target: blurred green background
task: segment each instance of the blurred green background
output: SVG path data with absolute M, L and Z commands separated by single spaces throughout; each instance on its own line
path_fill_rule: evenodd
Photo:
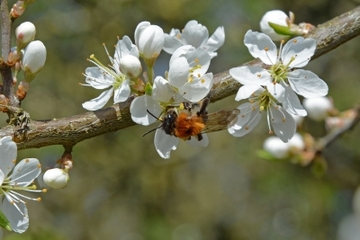
M 190 147 L 182 141 L 169 160 L 162 160 L 155 151 L 152 133 L 143 138 L 142 134 L 153 127 L 137 126 L 81 142 L 73 150 L 74 168 L 70 173 L 71 180 L 67 188 L 60 190 L 51 190 L 42 196 L 42 203 L 28 202 L 31 228 L 22 235 L 6 234 L 5 239 L 83 239 L 159 240 L 188 240 L 309 239 L 326 240 L 337 239 L 338 226 L 343 218 L 352 212 L 352 196 L 360 181 L 360 167 L 359 126 L 330 146 L 324 153 L 328 166 L 327 172 L 321 177 L 314 176 L 308 166 L 304 168 L 287 162 L 271 162 L 258 158 L 255 152 L 261 148 L 268 131 L 264 117 L 258 128 L 244 138 L 233 138 L 226 132 L 209 134 L 210 144 L 206 149 Z M 182 29 L 188 21 L 194 19 L 208 27 L 210 34 L 219 26 L 225 26 L 226 38 L 225 44 L 218 52 L 219 56 L 212 60 L 210 72 L 217 73 L 252 59 L 243 43 L 243 36 L 248 29 L 259 30 L 259 21 L 266 11 L 276 9 L 295 12 L 297 23 L 308 22 L 317 25 L 357 6 L 355 1 L 335 0 L 306 0 L 300 1 L 278 0 L 261 1 L 245 0 L 199 0 L 195 1 L 185 0 L 132 0 L 85 0 L 71 1 L 39 0 L 30 6 L 23 16 L 15 22 L 14 28 L 24 21 L 32 21 L 37 27 L 37 39 L 43 41 L 48 50 L 47 63 L 31 85 L 31 89 L 22 105 L 31 115 L 32 119 L 44 119 L 59 118 L 83 113 L 82 103 L 99 95 L 100 91 L 80 86 L 84 79 L 81 73 L 91 64 L 85 60 L 93 53 L 104 63 L 109 62 L 101 44 L 106 43 L 111 54 L 119 36 L 128 35 L 133 39 L 134 29 L 140 21 L 147 20 L 162 27 L 166 33 L 173 28 Z M 313 71 L 328 83 L 330 88 L 329 95 L 334 98 L 336 107 L 343 111 L 359 103 L 360 49 L 360 39 L 356 38 L 328 54 L 310 63 L 306 68 Z M 53 166 L 63 151 L 61 146 L 19 151 L 18 158 L 33 157 L 40 159 L 44 169 Z M 228 107 L 238 107 L 238 103 L 231 97 L 210 106 L 210 111 Z M 318 136 L 324 135 L 324 126 L 318 123 L 307 122 L 306 129 Z M 162 75 L 167 68 L 168 55 L 164 53 L 157 63 L 157 74 Z

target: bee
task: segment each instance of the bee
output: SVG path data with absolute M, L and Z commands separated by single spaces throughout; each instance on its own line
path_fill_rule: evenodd
M 188 102 L 181 103 L 179 108 L 173 107 L 167 110 L 163 119 L 159 119 L 148 111 L 148 113 L 162 122 L 162 123 L 158 128 L 151 130 L 143 135 L 143 136 L 159 128 L 162 128 L 166 134 L 174 136 L 184 140 L 190 140 L 191 136 L 197 138 L 199 141 L 203 139 L 202 133 L 206 133 L 224 130 L 234 125 L 237 120 L 237 117 L 240 112 L 240 109 L 234 109 L 222 110 L 211 113 L 207 113 L 207 107 L 210 102 L 210 98 L 204 98 L 199 104 L 195 104 Z

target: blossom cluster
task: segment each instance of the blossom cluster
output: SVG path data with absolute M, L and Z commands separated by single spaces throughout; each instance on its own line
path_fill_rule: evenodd
M 282 41 L 279 50 L 275 44 L 266 34 L 249 30 L 245 35 L 244 43 L 253 57 L 258 58 L 262 61 L 264 67 L 254 66 L 243 66 L 230 69 L 230 75 L 243 85 L 239 90 L 235 99 L 238 101 L 245 99 L 250 100 L 238 107 L 241 111 L 237 122 L 228 130 L 231 134 L 237 137 L 243 136 L 250 132 L 260 121 L 262 113 L 266 112 L 269 130 L 270 133 L 275 133 L 283 142 L 287 142 L 293 137 L 296 130 L 296 123 L 293 116 L 305 116 L 308 114 L 301 104 L 297 94 L 301 95 L 305 98 L 317 98 L 327 95 L 328 91 L 328 87 L 326 83 L 315 74 L 310 71 L 299 69 L 307 65 L 314 53 L 316 48 L 316 42 L 314 39 L 299 37 L 291 39 L 285 44 Z
M 210 37 L 207 28 L 193 20 L 187 23 L 183 30 L 172 29 L 168 35 L 158 26 L 146 21 L 139 23 L 134 33 L 135 45 L 127 35 L 120 39 L 116 46 L 114 57 L 108 55 L 110 62 L 109 67 L 102 64 L 92 55 L 88 60 L 96 65 L 92 67 L 88 67 L 85 71 L 85 86 L 90 86 L 97 89 L 107 89 L 96 98 L 82 104 L 84 108 L 91 111 L 97 110 L 105 106 L 113 95 L 113 103 L 125 102 L 131 95 L 135 97 L 130 106 L 131 119 L 136 123 L 146 126 L 163 119 L 168 107 L 178 103 L 185 102 L 196 103 L 208 95 L 213 85 L 213 74 L 207 72 L 212 58 L 217 56 L 216 50 L 223 45 L 225 37 L 223 27 L 218 27 Z M 169 158 L 171 150 L 177 149 L 178 138 L 166 134 L 160 128 L 155 131 L 155 147 L 160 156 L 164 158 Z M 154 76 L 154 65 L 162 50 L 171 54 L 168 71 L 162 76 Z M 140 59 L 145 63 L 147 71 L 143 73 L 143 69 Z M 199 145 L 206 145 L 206 141 L 201 141 Z M 190 139 L 189 144 L 195 142 Z
M 158 127 L 150 131 L 155 131 L 155 147 L 160 156 L 169 159 L 171 150 L 175 150 L 179 140 L 171 129 L 175 125 L 174 115 L 168 113 L 169 109 L 179 103 L 185 102 L 195 104 L 207 97 L 213 85 L 213 74 L 208 72 L 211 59 L 217 56 L 217 49 L 223 45 L 225 38 L 223 27 L 218 27 L 210 38 L 207 28 L 193 20 L 187 23 L 183 30 L 173 29 L 168 35 L 158 26 L 145 21 L 138 24 L 134 34 L 135 45 L 127 35 L 120 39 L 116 46 L 114 57 L 110 55 L 105 47 L 110 61 L 110 66 L 104 65 L 92 55 L 89 60 L 96 66 L 87 68 L 84 74 L 86 85 L 98 89 L 105 90 L 97 97 L 82 104 L 84 108 L 91 111 L 98 110 L 104 106 L 113 95 L 113 103 L 125 102 L 131 96 L 135 97 L 130 106 L 131 119 L 136 123 L 146 126 L 158 121 L 162 122 Z M 245 35 L 244 43 L 253 57 L 258 58 L 262 61 L 262 66 L 243 66 L 230 69 L 229 73 L 234 79 L 242 84 L 235 98 L 238 101 L 248 99 L 248 102 L 242 103 L 235 112 L 240 113 L 237 117 L 233 117 L 228 129 L 229 133 L 236 137 L 242 137 L 251 131 L 260 121 L 263 112 L 266 112 L 268 123 L 269 133 L 275 133 L 283 142 L 287 142 L 294 136 L 296 129 L 296 123 L 294 116 L 304 117 L 308 114 L 300 102 L 298 95 L 307 98 L 318 98 L 328 94 L 328 85 L 315 74 L 310 71 L 299 69 L 307 65 L 316 50 L 316 40 L 298 36 L 286 42 L 282 40 L 279 49 L 271 39 L 289 38 L 290 35 L 302 35 L 308 31 L 293 23 L 294 15 L 290 12 L 290 17 L 278 10 L 266 13 L 259 24 L 265 33 L 249 30 Z M 171 54 L 168 71 L 163 76 L 154 74 L 154 65 L 162 50 Z M 208 138 L 200 132 L 200 137 L 196 134 L 181 138 L 192 145 L 207 146 Z M 140 59 L 145 63 L 146 68 L 144 72 Z M 280 34 L 283 29 L 284 36 Z

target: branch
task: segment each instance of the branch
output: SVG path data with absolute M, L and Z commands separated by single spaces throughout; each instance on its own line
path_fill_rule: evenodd
M 31 148 L 38 148 L 53 145 L 61 145 L 70 147 L 81 141 L 110 132 L 113 132 L 136 124 L 132 121 L 129 111 L 129 107 L 132 99 L 130 99 L 124 103 L 114 105 L 108 108 L 60 119 L 37 121 L 33 120 L 28 124 L 29 130 L 24 133 L 20 131 L 13 126 L 8 126 L 0 129 L 0 137 L 10 135 L 14 136 L 14 141 L 18 143 L 18 149 Z M 333 19 L 320 25 L 312 32 L 306 36 L 316 39 L 317 43 L 317 49 L 313 58 L 317 58 L 341 45 L 360 34 L 360 7 L 356 8 Z M 211 101 L 214 102 L 234 94 L 238 91 L 240 84 L 229 75 L 228 70 L 214 75 L 215 84 L 210 94 Z M 242 65 L 261 66 L 262 62 L 256 59 Z

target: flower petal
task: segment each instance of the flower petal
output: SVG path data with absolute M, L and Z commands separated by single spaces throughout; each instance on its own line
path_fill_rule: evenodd
M 213 85 L 213 77 L 212 73 L 208 73 L 204 75 L 203 75 L 201 79 L 199 78 L 194 77 L 192 81 L 191 82 L 187 82 L 183 87 L 179 88 L 179 93 L 186 99 L 191 102 L 197 102 L 207 96 L 211 89 Z
M 163 129 L 157 129 L 155 133 L 154 142 L 155 147 L 158 153 L 162 158 L 166 159 L 170 158 L 170 154 L 171 150 L 176 150 L 178 143 L 179 139 L 171 135 L 166 134 Z
M 111 88 L 101 93 L 98 97 L 86 102 L 85 102 L 82 104 L 83 108 L 84 108 L 90 111 L 95 111 L 102 108 L 109 100 L 113 94 L 113 88 Z
M 5 178 L 8 174 L 13 168 L 15 164 L 13 163 L 16 161 L 17 153 L 17 146 L 15 142 L 13 142 L 11 137 L 10 136 L 6 136 L 0 139 L 0 151 L 1 155 L 0 160 L 0 169 L 3 173 Z
M 253 84 L 246 84 L 239 88 L 239 89 L 235 98 L 236 101 L 238 101 L 249 98 L 254 92 L 258 91 L 262 91 L 264 90 L 261 86 Z
M 162 110 L 160 105 L 159 102 L 154 99 L 150 96 L 146 95 L 142 95 L 134 99 L 131 104 L 130 107 L 131 118 L 135 123 L 147 126 L 148 125 L 153 123 L 158 120 L 152 116 L 148 113 L 148 111 L 152 113 L 154 116 L 158 116 L 161 114 Z
M 121 86 L 114 91 L 114 104 L 117 103 L 121 102 L 125 102 L 129 97 L 131 93 L 131 90 L 129 84 L 130 79 L 126 79 L 126 80 L 122 82 Z
M 28 228 L 29 224 L 29 220 L 28 213 L 26 206 L 23 202 L 18 202 L 14 203 L 10 202 L 7 198 L 5 199 L 4 199 L 0 206 L 1 209 L 5 215 L 8 219 L 11 227 L 14 232 L 21 233 L 25 232 Z M 15 203 L 19 210 L 14 206 Z M 21 212 L 18 211 L 20 210 Z
M 260 113 L 258 109 L 252 109 L 251 104 L 249 103 L 245 103 L 241 105 L 237 108 L 242 112 L 238 115 L 238 119 L 237 121 L 232 127 L 228 128 L 228 132 L 235 137 L 241 137 L 247 134 L 253 130 L 257 125 L 260 121 L 261 117 L 261 111 Z
M 165 40 L 163 48 L 164 51 L 170 54 L 173 54 L 179 47 L 183 46 L 182 40 L 177 37 L 180 36 L 181 36 L 181 32 L 177 29 L 172 29 L 169 35 L 165 33 Z
M 287 111 L 283 110 L 281 106 L 277 106 L 275 107 L 271 107 L 271 114 L 272 112 L 271 120 L 271 124 L 275 133 L 283 142 L 287 142 L 294 136 L 296 129 L 296 123 L 294 119 Z
M 87 84 L 96 89 L 105 89 L 113 85 L 114 79 L 110 74 L 103 71 L 98 67 L 87 67 L 85 71 L 85 77 L 86 75 L 85 81 Z
M 315 74 L 313 72 L 301 69 L 298 69 L 288 73 L 288 79 L 292 89 L 297 93 L 300 95 L 304 96 L 306 98 L 315 98 L 325 96 L 328 94 L 328 87 L 326 83 Z
M 221 47 L 224 43 L 225 39 L 225 35 L 224 28 L 225 27 L 221 26 L 219 27 L 218 27 L 209 39 L 208 38 L 207 44 L 205 49 L 209 52 L 211 52 L 215 51 Z
M 38 177 L 41 172 L 41 166 L 39 160 L 35 158 L 29 158 L 21 160 L 18 164 L 17 164 L 9 177 L 11 180 L 12 184 L 16 185 L 17 186 L 25 187 L 31 184 L 34 180 L 34 179 Z
M 187 81 L 187 80 L 189 73 L 190 68 L 186 58 L 184 57 L 180 57 L 170 62 L 170 65 L 168 75 L 169 83 L 173 86 L 179 88 L 183 86 Z
M 190 45 L 191 45 L 196 48 L 198 48 L 201 46 L 205 45 L 205 44 L 208 39 L 209 34 L 207 28 L 201 24 L 200 24 L 195 20 L 191 20 L 186 24 L 182 33 L 182 38 L 184 43 Z
M 298 97 L 291 88 L 290 86 L 286 86 L 286 85 L 282 83 L 280 84 L 275 84 L 269 83 L 267 86 L 268 91 L 275 97 L 278 102 L 280 102 L 287 112 L 299 116 L 306 116 L 307 114 L 306 110 L 302 106 Z
M 285 44 L 281 53 L 281 58 L 284 64 L 286 64 L 290 63 L 289 67 L 292 68 L 300 68 L 306 66 L 315 52 L 316 48 L 316 41 L 313 39 L 309 38 L 305 39 L 302 37 L 297 37 L 292 39 L 291 39 Z
M 137 58 L 139 58 L 139 51 L 136 45 L 134 45 L 129 37 L 125 35 L 121 40 L 119 40 L 116 46 L 114 56 L 114 60 L 119 63 L 120 59 L 124 57 L 124 56 L 131 55 Z
M 272 65 L 276 63 L 277 59 L 277 48 L 270 38 L 270 37 L 263 33 L 255 32 L 251 30 L 249 30 L 245 35 L 245 37 L 244 42 L 247 47 L 248 48 L 251 55 L 255 58 L 260 58 L 262 62 L 268 65 Z
M 236 67 L 229 70 L 229 72 L 232 77 L 243 85 L 248 84 L 265 85 L 271 81 L 271 75 L 264 69 L 260 67 L 250 66 L 243 66 L 241 67 Z
M 175 93 L 170 84 L 167 80 L 160 76 L 157 76 L 154 80 L 154 82 L 152 90 L 152 97 L 158 101 L 168 103 L 175 94 Z

